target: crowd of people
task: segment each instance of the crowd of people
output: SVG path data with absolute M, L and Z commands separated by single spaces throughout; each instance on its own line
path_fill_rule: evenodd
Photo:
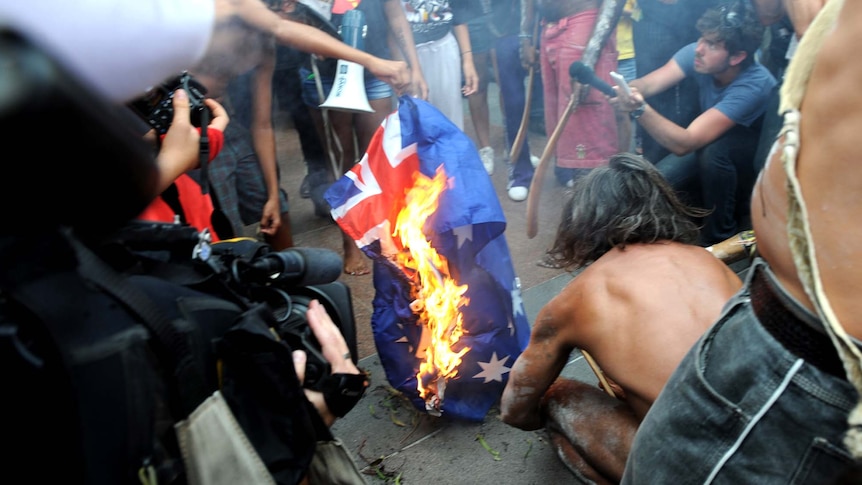
M 860 180 L 852 165 L 854 129 L 862 123 L 862 96 L 856 91 L 862 68 L 845 54 L 861 38 L 862 4 L 849 0 L 481 0 L 186 0 L 188 10 L 138 7 L 122 20 L 93 15 L 80 27 L 42 0 L 0 12 L 101 96 L 119 106 L 176 72 L 188 71 L 205 89 L 212 120 L 198 130 L 181 119 L 158 144 L 155 160 L 162 173 L 148 194 L 155 199 L 183 175 L 212 190 L 213 211 L 227 217 L 223 238 L 241 234 L 251 224 L 275 250 L 294 246 L 287 194 L 280 180 L 273 112 L 287 110 L 300 137 L 303 157 L 295 166 L 306 174 L 298 196 L 311 199 L 319 216 L 329 217 L 320 193 L 360 159 L 376 130 L 403 94 L 427 100 L 461 130 L 470 116 L 477 151 L 489 177 L 494 174 L 499 152 L 507 166 L 506 195 L 514 202 L 526 200 L 536 167 L 529 143 L 515 147 L 529 96 L 524 81 L 540 82 L 546 134 L 563 130 L 553 150 L 554 176 L 565 197 L 560 225 L 545 262 L 553 268 L 582 271 L 538 313 L 529 345 L 513 365 L 500 405 L 503 422 L 525 430 L 545 428 L 564 465 L 579 479 L 596 483 L 734 482 L 781 483 L 837 483 L 862 455 L 862 329 L 857 322 L 855 216 Z M 373 110 L 360 113 L 320 107 L 337 81 L 332 63 L 339 58 L 363 66 L 366 96 Z M 165 34 L 160 55 L 141 55 L 130 68 L 126 52 L 91 57 L 107 35 L 132 37 L 146 20 Z M 308 317 L 334 370 L 359 375 L 325 311 L 315 303 Z M 757 249 L 742 279 L 722 261 L 703 249 L 753 229 Z M 559 376 L 571 353 L 579 350 L 593 355 L 607 383 L 599 388 Z M 494 146 L 490 134 L 488 83 L 499 84 L 506 146 Z M 357 277 L 372 272 L 362 252 L 343 234 L 344 273 Z M 354 9 L 363 12 L 362 44 L 350 47 L 340 38 L 344 14 Z M 585 62 L 596 75 L 595 85 L 577 85 L 569 71 L 574 62 Z M 337 418 L 320 392 L 305 394 L 328 427 Z M 202 135 L 215 138 L 211 162 L 202 164 L 197 154 Z M 597 84 L 613 84 L 611 71 L 622 72 L 631 91 L 615 86 L 611 95 Z M 74 19 L 104 8 L 103 1 L 89 0 Z M 176 92 L 177 114 L 186 115 L 187 94 Z M 573 93 L 579 96 L 577 110 L 566 113 Z M 297 372 L 302 380 L 304 357 L 297 355 Z

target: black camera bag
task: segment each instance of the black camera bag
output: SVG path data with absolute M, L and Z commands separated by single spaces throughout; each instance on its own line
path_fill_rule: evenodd
M 4 456 L 6 472 L 17 470 L 37 483 L 84 483 L 101 484 L 141 483 L 142 477 L 163 484 L 186 482 L 173 427 L 218 388 L 277 483 L 299 483 L 312 458 L 316 441 L 333 439 L 305 396 L 295 374 L 289 347 L 271 335 L 272 313 L 263 303 L 246 310 L 230 301 L 153 276 L 120 274 L 70 234 L 53 233 L 36 236 L 0 239 L 0 345 L 0 366 L 4 374 L 4 436 L 13 446 Z

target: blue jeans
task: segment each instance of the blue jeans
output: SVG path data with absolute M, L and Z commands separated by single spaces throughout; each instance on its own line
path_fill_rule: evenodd
M 853 461 L 842 443 L 847 417 L 857 400 L 856 392 L 848 381 L 822 371 L 789 351 L 766 330 L 753 311 L 750 288 L 755 271 L 766 271 L 766 277 L 774 282 L 763 260 L 756 260 L 749 271 L 746 285 L 728 302 L 716 323 L 696 342 L 666 384 L 639 427 L 626 466 L 622 484 L 703 484 L 710 478 L 719 484 L 755 483 L 762 484 L 828 484 Z M 809 325 L 823 329 L 816 317 L 785 295 L 785 308 Z
M 498 83 L 500 90 L 505 123 L 507 146 L 511 148 L 517 135 L 526 102 L 526 88 L 524 79 L 528 73 L 522 66 L 519 55 L 520 42 L 517 35 L 511 34 L 497 39 L 495 46 L 499 76 Z M 510 160 L 510 187 L 529 187 L 534 173 L 534 169 L 531 163 L 529 142 L 525 139 L 517 160 Z M 531 103 L 537 102 L 534 98 Z M 533 75 L 538 76 L 538 71 Z
M 616 72 L 622 75 L 627 82 L 630 82 L 637 78 L 637 66 L 635 58 L 628 58 L 630 59 L 618 60 L 618 63 Z
M 761 122 L 757 121 L 752 128 L 737 125 L 717 140 L 695 152 L 682 156 L 669 154 L 655 165 L 686 203 L 712 210 L 711 214 L 704 218 L 701 233 L 701 244 L 707 246 L 724 240 L 745 229 L 748 221 L 750 195 L 753 187 L 755 177 L 753 160 L 758 146 Z

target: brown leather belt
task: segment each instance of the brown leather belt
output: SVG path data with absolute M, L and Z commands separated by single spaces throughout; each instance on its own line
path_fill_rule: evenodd
M 806 322 L 783 302 L 787 297 L 779 293 L 761 267 L 757 266 L 750 287 L 750 294 L 753 310 L 762 326 L 788 351 L 824 372 L 843 379 L 847 379 L 843 364 L 830 338 L 825 332 L 813 326 L 817 322 Z

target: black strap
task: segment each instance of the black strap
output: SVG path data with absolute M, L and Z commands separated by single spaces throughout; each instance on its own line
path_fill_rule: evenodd
M 173 370 L 183 417 L 189 415 L 208 395 L 205 385 L 204 374 L 195 361 L 188 340 L 143 292 L 110 267 L 88 248 L 74 237 L 68 237 L 75 251 L 79 261 L 79 274 L 97 285 L 104 291 L 114 297 L 139 316 L 145 326 L 154 334 L 156 341 L 162 349 L 161 355 Z
M 199 156 L 200 164 L 200 171 L 201 177 L 200 184 L 202 194 L 207 194 L 209 191 L 208 175 L 209 151 L 208 126 L 210 121 L 209 117 L 210 113 L 209 108 L 205 107 L 201 111 L 200 144 Z
M 208 135 L 208 127 L 210 119 L 210 112 L 209 108 L 204 108 L 201 113 L 200 162 L 200 178 L 199 183 L 201 187 L 201 194 L 207 194 L 210 192 L 208 176 L 208 169 L 210 149 Z M 220 239 L 229 239 L 236 236 L 230 221 L 221 209 L 217 194 L 211 194 L 210 199 L 213 205 L 214 210 L 211 216 L 210 221 L 214 230 Z

